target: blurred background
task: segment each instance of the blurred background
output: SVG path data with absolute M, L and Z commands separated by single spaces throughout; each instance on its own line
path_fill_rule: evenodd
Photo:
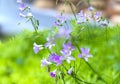
M 64 10 L 64 11 L 66 14 L 67 15 L 72 15 L 72 13 L 71 6 L 68 4 L 64 4 L 65 0 L 58 0 L 58 4 L 56 4 L 56 0 L 23 0 L 23 2 L 24 2 L 32 8 L 32 12 L 35 17 L 39 19 L 40 23 L 40 29 L 49 28 L 51 28 L 52 27 L 55 20 L 55 15 Z M 30 23 L 25 23 L 24 19 L 19 17 L 18 4 L 17 5 L 16 0 L 0 0 L 0 36 L 1 38 L 3 34 L 8 35 L 16 34 L 16 33 L 20 32 L 25 29 L 33 30 L 33 29 Z M 103 13 L 104 16 L 109 19 L 112 23 L 117 24 L 119 24 L 120 22 L 120 0 L 70 0 L 72 3 L 73 8 L 76 13 L 78 13 L 81 9 L 86 11 L 86 9 L 90 6 L 92 6 Z M 18 23 L 21 23 L 19 26 Z M 47 24 L 46 22 L 47 20 Z
M 19 16 L 19 4 L 16 3 L 16 0 L 0 0 L 0 84 L 53 84 L 54 79 L 51 79 L 48 72 L 47 72 L 46 68 L 40 68 L 40 59 L 41 59 L 47 55 L 48 55 L 48 50 L 44 50 L 36 55 L 33 51 L 33 43 L 35 42 L 39 44 L 42 44 L 46 42 L 46 38 L 48 35 L 49 30 L 47 30 L 43 32 L 41 31 L 38 35 L 34 35 L 32 31 L 34 29 L 31 24 L 24 19 Z M 93 54 L 93 57 L 89 62 L 93 67 L 95 69 L 99 72 L 100 72 L 101 76 L 105 78 L 108 82 L 108 84 L 120 84 L 120 44 L 119 46 L 120 40 L 120 30 L 119 26 L 111 28 L 112 29 L 100 28 L 91 29 L 90 28 L 89 33 L 87 33 L 89 28 L 81 32 L 78 31 L 81 26 L 77 24 L 75 35 L 79 34 L 79 38 L 77 38 L 79 43 L 79 46 L 84 47 L 88 47 L 92 50 L 90 50 L 91 54 Z M 58 0 L 58 2 L 56 5 L 56 0 L 23 0 L 26 4 L 30 6 L 32 10 L 32 14 L 40 21 L 40 26 L 38 27 L 42 30 L 45 29 L 52 28 L 54 24 L 56 14 L 57 14 L 64 10 L 65 16 L 69 17 L 73 15 L 73 13 L 69 4 L 64 4 L 65 0 Z M 70 0 L 72 3 L 73 10 L 74 10 L 76 14 L 82 9 L 85 12 L 89 14 L 89 13 L 86 9 L 90 6 L 92 6 L 102 13 L 105 18 L 109 19 L 111 23 L 120 25 L 120 0 Z M 100 81 L 100 79 L 86 64 L 81 62 L 82 66 L 81 64 L 80 76 L 87 81 L 94 82 L 97 84 L 105 84 Z M 60 44 L 57 49 L 58 52 L 61 47 L 61 45 Z M 27 31 L 21 32 L 25 29 L 30 30 L 30 31 Z M 60 39 L 58 39 L 57 43 L 60 43 Z M 71 84 L 72 80 L 66 84 Z M 12 36 L 9 40 L 7 39 Z

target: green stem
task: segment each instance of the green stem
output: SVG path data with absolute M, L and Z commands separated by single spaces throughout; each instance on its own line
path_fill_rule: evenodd
M 77 18 L 74 10 L 72 5 L 74 4 L 69 0 L 65 0 L 66 3 L 67 1 L 70 6 L 73 14 L 76 20 L 77 20 Z
M 34 22 L 32 18 L 30 18 L 30 20 L 36 33 L 38 33 Z
M 76 75 L 75 73 L 72 77 L 77 80 L 81 82 L 83 82 L 87 84 L 91 84 L 93 83 L 89 83 L 80 79 L 76 76 Z M 74 77 L 74 75 L 75 75 L 75 76 Z
M 90 67 L 93 72 L 97 74 L 100 79 L 107 84 L 107 83 L 100 75 L 97 71 L 93 69 L 93 68 L 89 63 L 85 61 L 86 64 Z M 71 35 L 72 38 L 76 45 L 76 46 L 80 53 L 81 53 L 80 49 L 78 45 L 75 41 L 74 37 Z
M 107 83 L 100 75 L 96 70 L 94 70 L 92 66 L 87 62 L 85 62 L 91 69 L 94 73 L 96 73 L 101 80 L 107 84 Z

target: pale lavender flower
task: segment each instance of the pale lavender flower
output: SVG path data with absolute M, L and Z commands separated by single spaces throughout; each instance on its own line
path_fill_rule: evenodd
M 22 0 L 17 0 L 17 3 L 21 3 L 19 4 L 23 3 Z
M 98 11 L 98 13 L 97 11 L 94 15 L 94 17 L 96 20 L 100 18 L 102 14 L 102 13 Z
M 41 64 L 42 68 L 44 66 L 50 65 L 52 63 L 50 62 L 46 59 L 45 58 L 41 60 Z
M 45 47 L 50 49 L 51 50 L 53 46 L 55 46 L 54 38 L 52 36 L 51 38 L 47 38 L 47 44 L 46 42 Z
M 88 9 L 89 11 L 93 11 L 94 9 L 91 5 Z
M 61 14 L 56 16 L 56 20 L 54 24 L 56 26 L 62 26 L 62 24 L 66 22 L 66 17 Z
M 78 57 L 81 58 L 82 58 L 86 61 L 88 61 L 88 58 L 93 56 L 89 53 L 89 49 L 88 48 L 84 49 L 86 48 L 81 48 L 81 55 L 80 53 Z
M 60 56 L 55 53 L 52 53 L 48 58 L 49 61 L 52 62 L 56 63 L 56 65 L 58 65 L 62 64 L 62 59 L 61 61 Z
M 87 21 L 88 15 L 83 13 L 83 10 L 81 10 L 79 14 L 78 12 L 78 17 L 77 24 L 79 24 L 83 23 Z
M 69 50 L 64 49 L 60 51 L 62 55 L 60 58 L 62 60 L 66 60 L 69 64 L 71 60 L 75 60 L 76 59 L 72 56 L 71 55 L 71 51 Z
M 19 10 L 22 11 L 24 11 L 26 7 L 27 6 L 23 3 L 21 4 L 20 5 Z
M 55 70 L 51 72 L 50 71 L 50 76 L 54 78 L 56 77 L 56 70 Z
M 35 43 L 34 42 L 33 47 L 34 53 L 36 54 L 41 50 L 43 49 L 43 45 L 39 45 Z
M 63 44 L 63 47 L 62 45 L 63 49 L 70 50 L 71 51 L 76 49 L 74 48 L 76 47 L 72 46 L 71 42 L 70 42 Z
M 70 29 L 60 28 L 58 33 L 57 33 L 55 37 L 57 38 L 60 37 L 64 37 L 69 38 L 70 36 L 71 30 Z
M 81 18 L 77 20 L 77 24 L 81 24 L 86 22 L 86 17 L 81 17 Z
M 78 14 L 79 17 L 84 17 L 84 14 L 82 9 Z
M 73 71 L 73 67 L 72 67 L 68 70 L 67 74 L 70 75 L 71 75 Z

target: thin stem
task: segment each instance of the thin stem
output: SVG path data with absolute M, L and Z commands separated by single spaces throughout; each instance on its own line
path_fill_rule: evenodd
M 77 74 L 74 74 L 72 77 L 76 79 L 81 82 L 83 82 L 87 84 L 91 84 L 93 83 L 89 83 L 80 79 L 76 76 L 73 76 L 75 75 Z
M 77 21 L 77 18 L 74 10 L 72 4 L 73 6 L 72 2 L 68 1 L 72 11 L 75 18 Z
M 58 84 L 57 75 L 55 79 L 55 84 Z
M 66 84 L 65 81 L 64 77 L 62 77 L 63 83 L 64 84 Z
M 37 30 L 34 22 L 32 18 L 30 18 L 30 20 L 35 31 L 37 34 Z
M 70 6 L 73 14 L 76 20 L 77 20 L 77 18 L 75 12 L 73 8 L 73 5 L 71 1 L 69 0 L 65 0 L 66 3 L 67 1 Z
M 86 64 L 90 67 L 93 72 L 97 74 L 100 79 L 107 84 L 107 83 L 100 75 L 97 71 L 93 69 L 93 68 L 89 63 L 85 61 Z M 73 40 L 77 46 L 76 46 L 80 53 L 81 53 L 80 49 L 78 45 L 75 41 L 74 37 L 72 35 L 70 36 L 74 39 Z
M 75 73 L 76 74 L 76 65 L 75 67 L 76 64 L 74 60 L 74 71 Z M 76 84 L 76 79 L 75 80 L 75 84 Z M 75 75 L 75 77 L 77 76 Z
M 80 62 L 77 69 L 76 74 L 78 73 L 80 68 L 81 62 L 80 60 Z
M 94 73 L 96 73 L 101 80 L 107 84 L 107 83 L 100 75 L 96 70 L 94 70 L 92 66 L 87 62 L 85 62 L 91 69 Z

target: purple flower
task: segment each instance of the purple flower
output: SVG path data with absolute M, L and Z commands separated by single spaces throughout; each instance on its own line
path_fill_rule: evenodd
M 89 49 L 88 48 L 84 49 L 86 48 L 81 48 L 81 55 L 80 53 L 78 57 L 81 58 L 82 58 L 86 61 L 88 61 L 88 58 L 93 56 L 89 53 Z
M 53 38 L 47 38 L 47 44 L 46 42 L 45 47 L 50 49 L 51 50 L 53 45 L 54 47 L 55 45 L 55 43 Z
M 20 11 L 24 11 L 26 7 L 27 6 L 23 3 L 21 4 L 20 5 L 19 11 L 20 9 Z
M 71 75 L 73 71 L 73 67 L 72 67 L 68 70 L 67 74 L 70 75 Z
M 61 61 L 60 56 L 55 53 L 54 53 L 52 54 L 48 57 L 48 60 L 51 62 L 57 63 L 55 64 L 58 65 L 62 64 L 62 59 Z
M 71 60 L 75 60 L 76 59 L 72 56 L 71 55 L 71 51 L 69 50 L 64 49 L 62 50 L 61 51 L 62 56 L 59 58 L 62 60 L 66 60 L 69 64 Z
M 88 15 L 83 13 L 83 10 L 81 10 L 79 14 L 78 12 L 78 17 L 77 24 L 79 24 L 83 23 L 87 21 Z
M 94 15 L 94 17 L 96 20 L 100 18 L 102 13 L 100 12 L 96 12 Z
M 84 17 L 84 14 L 82 9 L 78 14 L 79 17 Z
M 50 62 L 46 59 L 45 58 L 41 60 L 41 64 L 42 68 L 44 66 L 50 65 L 52 63 Z
M 86 22 L 86 17 L 81 17 L 81 18 L 77 20 L 77 24 L 81 24 L 85 22 Z
M 88 9 L 89 11 L 93 11 L 94 9 L 91 5 Z
M 71 30 L 70 29 L 60 28 L 58 34 L 57 32 L 56 37 L 64 37 L 69 38 L 70 36 Z
M 62 24 L 66 22 L 66 17 L 61 14 L 62 15 L 57 15 L 56 18 L 56 20 L 54 24 L 56 25 L 54 26 L 62 26 Z
M 50 71 L 50 76 L 54 78 L 56 77 L 56 70 L 55 70 L 51 72 Z
M 70 42 L 63 44 L 63 49 L 70 50 L 71 51 L 76 49 L 74 48 L 76 47 L 72 46 L 71 42 Z
M 35 43 L 34 42 L 33 47 L 34 53 L 37 54 L 42 48 L 43 50 L 43 45 L 39 45 Z
M 21 3 L 19 4 L 23 3 L 22 0 L 17 0 L 17 3 Z

